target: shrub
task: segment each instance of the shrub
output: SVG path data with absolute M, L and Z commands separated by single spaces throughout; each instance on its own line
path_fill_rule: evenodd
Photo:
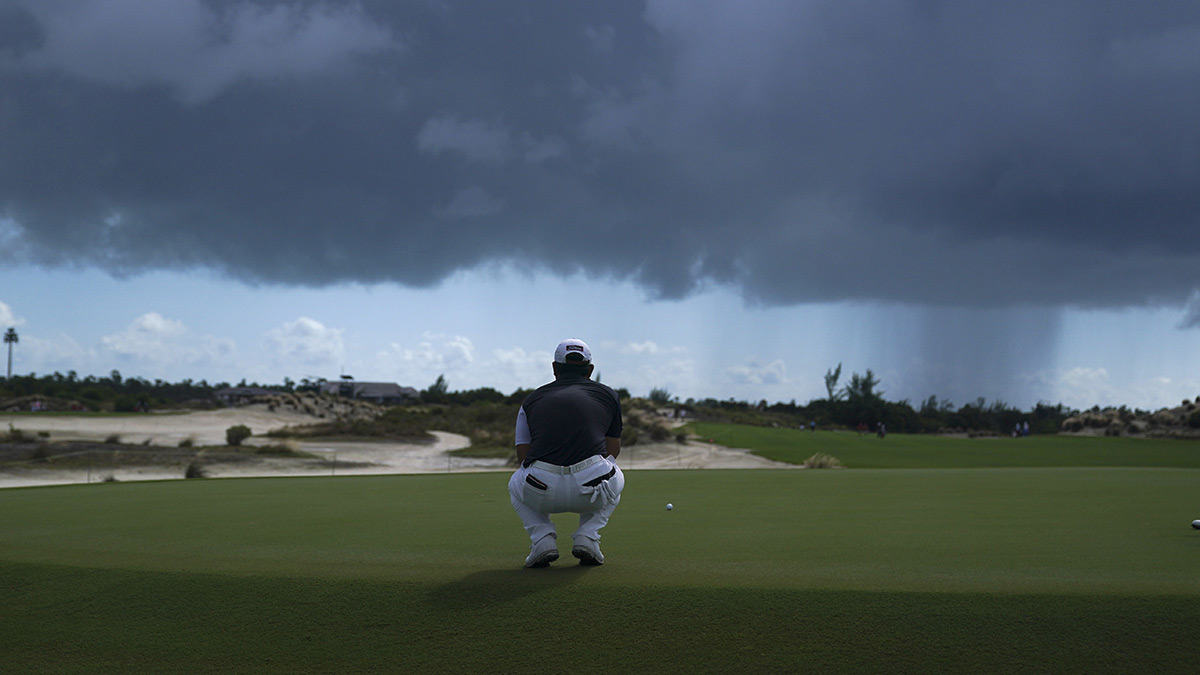
M 184 476 L 186 479 L 201 478 L 207 477 L 207 474 L 200 462 L 194 460 L 187 465 Z
M 10 423 L 9 426 L 9 430 L 4 440 L 8 442 L 15 443 L 28 442 L 33 440 L 33 437 L 21 430 L 16 428 Z
M 827 454 L 818 452 L 813 455 L 804 462 L 803 467 L 807 469 L 844 468 L 837 458 Z
M 226 440 L 228 445 L 233 446 L 239 446 L 244 440 L 252 435 L 251 429 L 245 425 L 236 425 L 228 428 L 226 432 Z
M 688 437 L 687 433 L 681 432 L 676 435 L 675 439 L 678 444 L 686 444 Z
M 300 451 L 298 445 L 295 441 L 285 440 L 284 442 L 259 446 L 253 449 L 255 453 L 261 455 L 266 455 L 290 457 L 303 457 L 309 455 Z
M 114 402 L 114 411 L 119 412 L 137 412 L 139 409 L 139 399 L 131 395 L 119 395 Z
M 189 448 L 194 446 L 194 438 L 188 437 L 178 442 L 178 447 L 183 448 Z
M 1200 409 L 1190 414 L 1187 420 L 1188 426 L 1192 428 L 1200 428 Z
M 632 446 L 637 444 L 639 435 L 638 430 L 630 426 L 626 426 L 622 431 L 621 442 L 622 447 Z
M 656 442 L 663 442 L 668 440 L 671 436 L 671 431 L 661 425 L 653 424 L 649 427 L 648 431 L 651 441 Z
M 121 438 L 119 434 L 113 434 L 109 435 L 104 442 L 108 444 L 118 444 L 121 442 Z

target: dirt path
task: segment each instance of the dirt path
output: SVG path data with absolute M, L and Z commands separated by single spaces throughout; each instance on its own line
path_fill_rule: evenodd
M 205 471 L 209 477 L 242 477 L 438 473 L 511 470 L 502 459 L 462 458 L 450 453 L 470 445 L 466 436 L 435 431 L 433 443 L 361 442 L 299 442 L 298 450 L 315 455 L 316 459 L 261 457 L 249 462 L 205 462 Z M 301 413 L 268 410 L 264 405 L 238 408 L 175 414 L 168 413 L 109 417 L 41 415 L 0 415 L 0 429 L 14 428 L 32 436 L 48 432 L 50 440 L 104 441 L 116 434 L 122 443 L 175 447 L 188 438 L 197 446 L 224 445 L 226 428 L 239 424 L 247 425 L 255 435 L 246 443 L 258 444 L 270 442 L 260 436 L 273 429 L 318 421 Z M 669 443 L 631 445 L 623 450 L 618 462 L 624 470 L 727 468 L 795 468 L 794 466 L 770 461 L 741 450 L 701 442 Z M 183 479 L 182 466 L 106 466 L 100 461 L 97 465 L 79 469 L 40 469 L 34 465 L 0 466 L 0 487 L 97 482 L 111 477 L 117 481 Z

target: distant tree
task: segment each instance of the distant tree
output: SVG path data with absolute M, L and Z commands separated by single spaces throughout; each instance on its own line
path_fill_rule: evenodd
M 883 391 L 875 391 L 881 381 L 876 378 L 871 369 L 867 369 L 864 375 L 860 375 L 856 373 L 852 374 L 851 381 L 844 389 L 845 396 L 852 400 L 874 401 L 882 398 Z
M 422 393 L 422 397 L 426 402 L 435 403 L 445 403 L 448 399 L 448 382 L 443 374 L 439 374 L 434 383 Z
M 8 358 L 7 379 L 12 380 L 12 357 L 13 345 L 19 342 L 19 337 L 14 327 L 9 327 L 5 333 L 4 340 L 8 348 Z
M 439 374 L 434 383 L 430 386 L 429 391 L 435 394 L 448 394 L 448 382 L 443 374 Z
M 827 390 L 829 401 L 835 401 L 839 400 L 845 396 L 838 390 L 837 385 L 842 369 L 842 365 L 840 362 L 836 368 L 828 371 L 824 377 L 825 386 Z
M 665 405 L 671 403 L 672 399 L 672 396 L 666 388 L 660 388 L 656 387 L 651 389 L 648 397 L 650 401 L 658 405 Z
M 920 414 L 924 416 L 935 416 L 941 414 L 948 414 L 954 410 L 954 406 L 951 400 L 945 399 L 941 399 L 935 395 L 931 395 L 928 399 L 923 402 L 920 409 Z

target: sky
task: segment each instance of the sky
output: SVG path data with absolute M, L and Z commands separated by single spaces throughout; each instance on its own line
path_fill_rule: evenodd
M 602 382 L 644 395 L 657 386 L 679 397 L 806 402 L 825 395 L 824 373 L 842 363 L 843 380 L 871 368 L 889 400 L 999 401 L 1026 408 L 1039 402 L 1157 409 L 1200 392 L 1200 6 L 1193 2 L 702 0 L 487 2 L 350 0 L 0 0 L 0 328 L 16 328 L 12 370 L 238 382 L 353 377 L 423 388 L 443 374 L 453 391 L 487 386 L 506 392 L 547 382 L 553 347 L 566 336 L 590 342 Z

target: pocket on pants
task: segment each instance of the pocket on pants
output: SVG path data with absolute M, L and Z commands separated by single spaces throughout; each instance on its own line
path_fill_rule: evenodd
M 522 500 L 526 505 L 535 510 L 548 513 L 550 497 L 549 492 L 549 487 L 545 482 L 530 474 L 526 474 L 521 487 Z

